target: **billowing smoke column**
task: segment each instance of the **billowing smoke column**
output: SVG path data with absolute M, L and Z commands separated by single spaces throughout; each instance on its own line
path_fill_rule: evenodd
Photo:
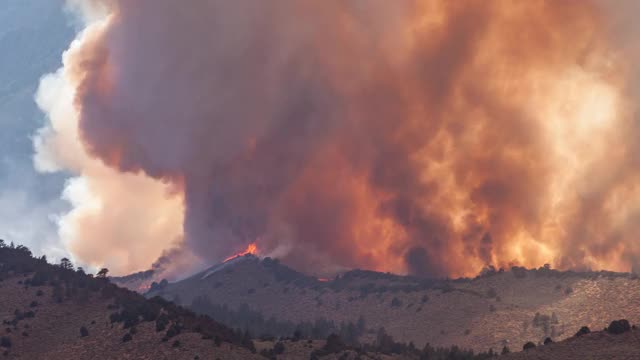
M 436 276 L 472 275 L 488 264 L 539 266 L 547 261 L 560 268 L 607 268 L 626 271 L 637 262 L 640 200 L 636 140 L 640 132 L 633 118 L 628 50 L 615 35 L 618 27 L 610 10 L 598 3 L 525 1 L 234 1 L 112 0 L 80 3 L 86 11 L 101 9 L 66 53 L 64 69 L 50 80 L 68 92 L 42 104 L 53 123 L 36 137 L 36 162 L 43 170 L 68 169 L 79 175 L 65 191 L 76 208 L 61 219 L 62 233 L 71 251 L 82 261 L 109 264 L 118 272 L 142 270 L 163 253 L 163 267 L 180 257 L 182 264 L 219 261 L 256 241 L 260 254 L 276 256 L 296 268 L 319 274 L 353 267 Z M 112 260 L 123 254 L 138 257 L 119 264 Z M 89 200 L 73 194 L 79 181 Z M 55 108 L 66 107 L 64 120 L 56 120 Z M 39 98 L 46 98 L 47 80 L 43 82 Z

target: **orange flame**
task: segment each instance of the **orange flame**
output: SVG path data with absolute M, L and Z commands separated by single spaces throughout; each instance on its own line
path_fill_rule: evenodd
M 258 252 L 257 246 L 255 242 L 250 244 L 249 244 L 244 251 L 237 253 L 226 258 L 225 258 L 223 262 L 226 262 L 232 259 L 249 254 L 256 255 Z
M 331 281 L 327 278 L 317 278 L 318 281 L 322 282 L 326 282 Z

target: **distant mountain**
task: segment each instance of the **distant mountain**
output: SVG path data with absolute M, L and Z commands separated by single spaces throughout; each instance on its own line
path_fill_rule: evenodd
M 427 343 L 440 346 L 456 345 L 478 351 L 499 350 L 506 346 L 519 350 L 525 342 L 542 343 L 547 336 L 556 341 L 572 336 L 582 325 L 601 330 L 613 319 L 625 318 L 634 323 L 640 321 L 640 280 L 633 274 L 606 272 L 563 272 L 545 268 L 532 270 L 516 267 L 508 271 L 489 271 L 474 279 L 432 280 L 359 270 L 351 271 L 329 281 L 323 281 L 297 272 L 269 258 L 262 260 L 253 256 L 246 256 L 210 268 L 185 280 L 156 287 L 147 293 L 148 297 L 158 295 L 191 308 L 197 312 L 208 314 L 233 327 L 247 327 L 258 335 L 266 329 L 276 329 L 280 336 L 301 328 L 305 332 L 326 333 L 327 329 L 342 331 L 362 342 L 373 342 L 377 331 L 382 328 L 399 341 L 412 342 L 419 348 Z
M 155 279 L 155 271 L 151 269 L 149 270 L 143 271 L 124 276 L 118 277 L 110 277 L 110 281 L 119 286 L 138 292 L 143 293 L 149 290 L 151 285 Z

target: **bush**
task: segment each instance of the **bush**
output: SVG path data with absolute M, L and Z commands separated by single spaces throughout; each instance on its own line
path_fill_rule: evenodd
M 85 326 L 81 326 L 83 327 L 80 327 L 80 336 L 83 337 L 87 337 L 89 334 L 88 330 Z
M 164 314 L 161 314 L 156 320 L 156 330 L 157 332 L 164 331 L 169 322 L 169 321 L 168 317 Z
M 41 290 L 39 290 L 36 292 L 36 296 L 43 296 L 44 294 L 45 293 Z
M 527 272 L 526 268 L 522 267 L 515 266 L 511 268 L 511 271 L 517 279 L 521 279 L 526 277 L 527 276 Z
M 32 301 L 29 306 L 32 307 L 30 308 L 36 307 L 38 306 L 38 302 L 36 301 Z
M 123 336 L 122 340 L 123 344 L 125 342 L 127 342 L 132 340 L 132 335 L 129 333 L 127 333 Z
M 527 350 L 533 348 L 537 347 L 536 346 L 533 342 L 528 342 L 523 345 L 523 350 Z
M 179 340 L 176 340 L 172 343 L 172 347 L 175 348 L 180 347 L 181 344 Z
M 495 289 L 493 288 L 489 288 L 487 291 L 487 297 L 490 298 L 495 298 L 497 297 L 497 293 Z
M 180 325 L 173 323 L 167 331 L 166 333 L 166 337 L 170 338 L 180 334 L 180 333 L 182 329 Z
M 505 355 L 510 353 L 510 349 L 505 345 L 502 350 L 501 353 L 501 355 Z
M 608 332 L 612 334 L 621 334 L 625 332 L 631 331 L 631 327 L 629 323 L 626 319 L 619 319 L 621 320 L 616 320 L 612 321 L 607 329 Z
M 550 337 L 546 337 L 548 338 L 545 338 L 544 343 L 543 341 L 544 345 L 547 345 L 553 343 L 553 341 Z
M 275 354 L 281 354 L 285 351 L 285 347 L 283 343 L 280 341 L 276 343 L 273 349 Z
M 567 295 L 571 295 L 569 294 L 573 293 L 573 289 L 571 287 L 567 286 L 565 290 L 565 294 Z
M 323 348 L 324 352 L 329 353 L 337 353 L 346 349 L 346 346 L 342 340 L 339 336 L 335 334 L 330 334 L 327 338 L 326 342 Z
M 589 334 L 591 332 L 589 328 L 590 327 L 584 326 L 579 329 L 579 331 L 574 335 L 577 337 L 579 337 L 583 335 Z
M 394 297 L 391 302 L 391 306 L 394 307 L 399 307 L 403 304 L 402 303 L 397 297 Z
M 8 337 L 4 336 L 0 338 L 0 347 L 10 348 L 12 345 L 11 339 Z

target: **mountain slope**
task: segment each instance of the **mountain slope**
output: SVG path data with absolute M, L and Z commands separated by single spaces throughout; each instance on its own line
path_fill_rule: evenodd
M 583 325 L 598 329 L 606 326 L 612 319 L 627 318 L 633 323 L 640 321 L 640 281 L 634 275 L 605 272 L 578 273 L 557 271 L 546 268 L 531 270 L 516 267 L 509 271 L 491 271 L 473 280 L 435 281 L 364 271 L 351 271 L 332 281 L 322 282 L 294 271 L 268 258 L 262 261 L 255 257 L 245 256 L 223 266 L 219 265 L 182 281 L 155 288 L 147 296 L 159 295 L 204 313 L 216 314 L 221 321 L 238 326 L 255 324 L 256 314 L 251 315 L 252 321 L 246 321 L 248 312 L 254 311 L 264 318 L 295 323 L 310 322 L 320 318 L 337 323 L 364 322 L 364 330 L 358 335 L 361 341 L 372 341 L 376 330 L 382 327 L 398 341 L 413 342 L 419 347 L 427 343 L 440 346 L 456 345 L 482 352 L 490 348 L 498 350 L 505 346 L 520 348 L 526 341 L 541 342 L 547 337 L 559 340 L 568 337 Z M 232 314 L 225 319 L 225 311 Z
M 614 360 L 625 360 L 640 359 L 640 331 L 636 330 L 616 335 L 601 331 L 578 337 L 571 337 L 561 342 L 536 347 L 528 350 L 510 354 L 499 359 L 501 360 L 524 360 L 528 359 L 547 360 L 599 360 L 603 359 Z
M 42 260 L 31 258 L 27 248 L 12 249 L 0 246 L 0 318 L 3 322 L 0 338 L 0 351 L 7 359 L 125 359 L 242 359 L 261 358 L 250 352 L 241 336 L 208 318 L 199 317 L 170 303 L 157 299 L 147 300 L 139 294 L 114 286 L 105 279 L 91 277 L 73 270 L 51 265 Z

